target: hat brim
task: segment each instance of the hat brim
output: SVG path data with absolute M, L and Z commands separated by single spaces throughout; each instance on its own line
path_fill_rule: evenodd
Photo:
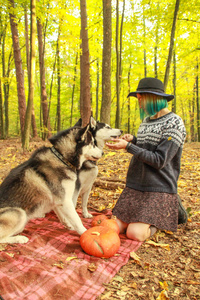
M 137 90 L 139 91 L 134 92 L 130 92 L 127 97 L 128 97 L 132 96 L 137 98 L 137 94 L 147 93 L 152 94 L 153 94 L 164 97 L 167 101 L 172 101 L 170 100 L 174 99 L 174 95 L 168 94 L 163 93 L 154 91 L 153 92 L 151 91 L 146 90 L 148 91 L 143 90 L 141 91 Z

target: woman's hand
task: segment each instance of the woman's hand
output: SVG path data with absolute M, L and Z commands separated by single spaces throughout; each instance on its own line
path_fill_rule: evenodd
M 131 142 L 132 141 L 134 136 L 130 134 L 126 134 L 121 137 L 121 138 L 127 141 L 127 142 Z
M 120 138 L 122 139 L 114 139 L 113 137 L 112 141 L 117 143 L 108 143 L 107 141 L 106 145 L 111 149 L 125 149 L 128 143 L 128 141 L 125 141 L 127 140 Z

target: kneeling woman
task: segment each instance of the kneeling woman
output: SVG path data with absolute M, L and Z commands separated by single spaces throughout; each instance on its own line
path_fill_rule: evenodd
M 113 139 L 114 143 L 107 143 L 107 146 L 112 149 L 126 149 L 129 153 L 133 155 L 128 170 L 126 182 L 126 186 L 116 204 L 113 210 L 113 215 L 117 216 L 117 220 L 121 233 L 126 232 L 127 237 L 134 240 L 143 241 L 155 233 L 157 229 L 166 230 L 176 232 L 178 223 L 187 223 L 187 214 L 177 193 L 177 181 L 179 176 L 182 151 L 186 135 L 185 127 L 181 118 L 168 110 L 168 101 L 172 100 L 175 96 L 164 93 L 164 87 L 162 82 L 155 78 L 143 78 L 139 83 L 137 90 L 128 95 L 137 97 L 140 108 L 140 116 L 143 121 L 140 126 L 136 137 L 126 133 L 121 139 Z

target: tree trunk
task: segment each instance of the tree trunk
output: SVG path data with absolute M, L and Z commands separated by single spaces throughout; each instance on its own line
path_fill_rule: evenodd
M 60 91 L 61 83 L 60 66 L 60 44 L 59 46 L 60 40 L 60 25 L 59 27 L 57 43 L 57 86 L 58 84 L 57 89 L 57 131 L 58 133 L 61 129 L 61 119 L 60 102 Z
M 130 97 L 128 97 L 128 128 L 127 132 L 130 133 Z M 131 87 L 130 80 L 130 75 L 131 69 L 131 65 L 130 63 L 128 74 L 128 95 L 130 92 L 130 85 Z
M 41 104 L 43 116 L 43 122 L 42 126 L 43 128 L 42 133 L 42 137 L 45 141 L 49 134 L 49 130 L 50 126 L 48 117 L 48 105 L 46 87 L 45 70 L 44 57 L 45 53 L 44 48 L 45 48 L 43 42 L 43 27 L 39 19 L 37 19 L 37 24 L 38 40 L 39 56 L 40 76 L 40 84 L 41 100 Z
M 24 10 L 25 18 L 25 31 L 26 49 L 26 61 L 27 65 L 28 81 L 28 87 L 30 83 L 30 61 L 29 44 L 29 39 L 28 22 L 27 9 L 26 5 Z M 38 136 L 37 131 L 35 116 L 34 107 L 32 109 L 31 121 L 33 134 L 33 137 L 37 137 Z
M 116 128 L 120 128 L 120 94 L 119 77 L 119 51 L 118 46 L 119 34 L 118 30 L 119 24 L 119 0 L 116 0 L 116 90 L 117 102 L 116 115 L 116 119 L 115 124 Z
M 198 140 L 196 141 L 200 142 L 200 110 L 199 95 L 199 85 L 198 83 L 199 79 L 198 72 L 199 68 L 198 61 L 197 62 L 197 69 L 196 84 L 196 95 L 197 111 L 197 136 Z
M 22 137 L 23 136 L 25 124 L 26 104 L 25 94 L 24 83 L 24 76 L 22 66 L 22 62 L 20 49 L 19 42 L 19 38 L 16 19 L 16 16 L 11 13 L 10 14 L 10 22 L 12 34 L 13 47 L 14 51 L 14 56 L 16 72 L 17 89 L 18 95 L 18 104 L 20 121 L 21 133 Z M 9 0 L 11 7 L 14 8 L 14 0 Z
M 3 96 L 2 91 L 1 76 L 0 79 L 0 135 L 1 139 L 4 139 L 4 125 L 3 110 Z
M 6 72 L 5 61 L 5 42 L 7 25 L 5 25 L 2 36 L 3 37 L 2 48 L 2 66 L 4 82 L 3 84 L 4 96 L 4 100 L 5 118 L 5 123 L 3 124 L 4 130 L 3 137 L 6 138 L 8 137 L 9 131 L 9 107 L 8 103 L 9 95 L 9 89 L 10 85 L 9 82 L 10 66 L 11 52 L 8 61 L 8 68 Z M 2 109 L 3 107 L 3 101 L 2 103 Z
M 112 10 L 111 3 L 112 5 L 112 0 L 103 0 L 103 48 L 102 69 L 102 99 L 100 117 L 101 122 L 106 122 L 104 123 L 110 124 L 111 99 L 111 53 L 112 31 Z
M 154 70 L 155 78 L 158 78 L 158 70 L 157 57 L 158 53 L 157 49 L 158 51 L 159 35 L 160 21 L 159 17 L 156 24 L 156 37 L 154 51 Z M 159 11 L 159 2 L 157 5 L 157 11 Z
M 73 83 L 72 94 L 72 98 L 71 111 L 70 122 L 70 126 L 72 126 L 73 113 L 74 101 L 74 96 L 76 83 L 77 71 L 78 58 L 78 54 L 77 52 L 75 61 L 74 74 Z
M 89 121 L 91 114 L 90 92 L 90 81 L 89 60 L 89 49 L 88 40 L 87 19 L 86 0 L 80 0 L 81 22 L 81 39 L 82 41 L 81 46 L 82 52 L 80 58 L 80 78 L 81 76 L 80 83 L 80 108 L 82 121 L 82 125 L 85 126 Z
M 147 77 L 147 69 L 146 54 L 146 27 L 145 20 L 144 9 L 144 5 L 143 8 L 143 37 L 144 53 L 144 77 Z
M 96 85 L 97 83 L 96 88 L 96 120 L 98 120 L 98 113 L 99 99 L 99 58 L 97 58 L 97 81 Z
M 178 14 L 179 7 L 180 1 L 181 0 L 176 0 L 174 15 L 172 28 L 171 33 L 170 42 L 168 58 L 166 66 L 164 81 L 164 86 L 165 92 L 167 87 L 167 86 L 169 78 L 170 68 L 173 53 L 174 43 L 174 39 L 175 35 L 176 25 Z
M 31 120 L 33 105 L 34 92 L 35 72 L 35 51 L 36 45 L 35 47 L 36 35 L 36 0 L 31 0 L 31 33 L 30 46 L 31 44 L 30 51 L 30 73 L 29 92 L 28 103 L 26 112 L 25 125 L 23 139 L 23 144 L 22 142 L 23 149 L 29 149 L 29 141 L 31 124 Z
M 176 54 L 174 49 L 173 62 L 174 62 L 173 66 L 174 64 L 173 80 L 173 83 L 174 97 L 172 104 L 172 110 L 175 114 L 176 112 Z

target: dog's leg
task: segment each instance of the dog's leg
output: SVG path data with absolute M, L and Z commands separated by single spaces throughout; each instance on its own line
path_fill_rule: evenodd
M 27 217 L 26 212 L 22 209 L 14 207 L 15 208 L 9 207 L 4 208 L 0 209 L 0 243 L 27 243 L 29 239 L 27 237 L 19 235 L 15 235 L 21 232 L 22 232 L 27 222 Z
M 91 218 L 94 216 L 88 212 L 88 210 L 87 205 L 89 196 L 93 183 L 93 181 L 90 187 L 89 187 L 87 191 L 85 191 L 82 195 L 82 214 L 84 218 Z
M 79 188 L 75 188 L 73 196 L 73 201 L 75 209 L 76 208 L 78 197 L 80 192 L 80 188 L 78 189 Z
M 81 220 L 75 209 L 74 204 L 73 206 L 72 200 L 70 204 L 69 201 L 70 200 L 66 200 L 67 203 L 64 203 L 63 206 L 58 207 L 54 210 L 62 224 L 66 226 L 68 229 L 77 231 L 80 236 L 84 231 L 85 233 L 86 229 L 83 225 Z
M 81 183 L 82 189 L 80 193 L 82 197 L 82 213 L 84 218 L 91 218 L 93 217 L 88 211 L 88 207 L 87 209 L 89 195 L 92 188 L 94 182 L 97 176 L 98 172 L 98 168 L 99 167 L 95 166 L 88 171 L 82 172 L 81 181 L 80 179 Z
M 87 230 L 86 229 L 85 227 L 84 227 L 80 218 L 76 211 L 72 200 L 75 186 L 75 182 L 74 181 L 66 180 L 62 180 L 62 185 L 65 190 L 65 197 L 63 203 L 55 207 L 54 210 L 62 224 L 63 224 L 72 230 L 73 230 L 77 231 L 80 235 Z

